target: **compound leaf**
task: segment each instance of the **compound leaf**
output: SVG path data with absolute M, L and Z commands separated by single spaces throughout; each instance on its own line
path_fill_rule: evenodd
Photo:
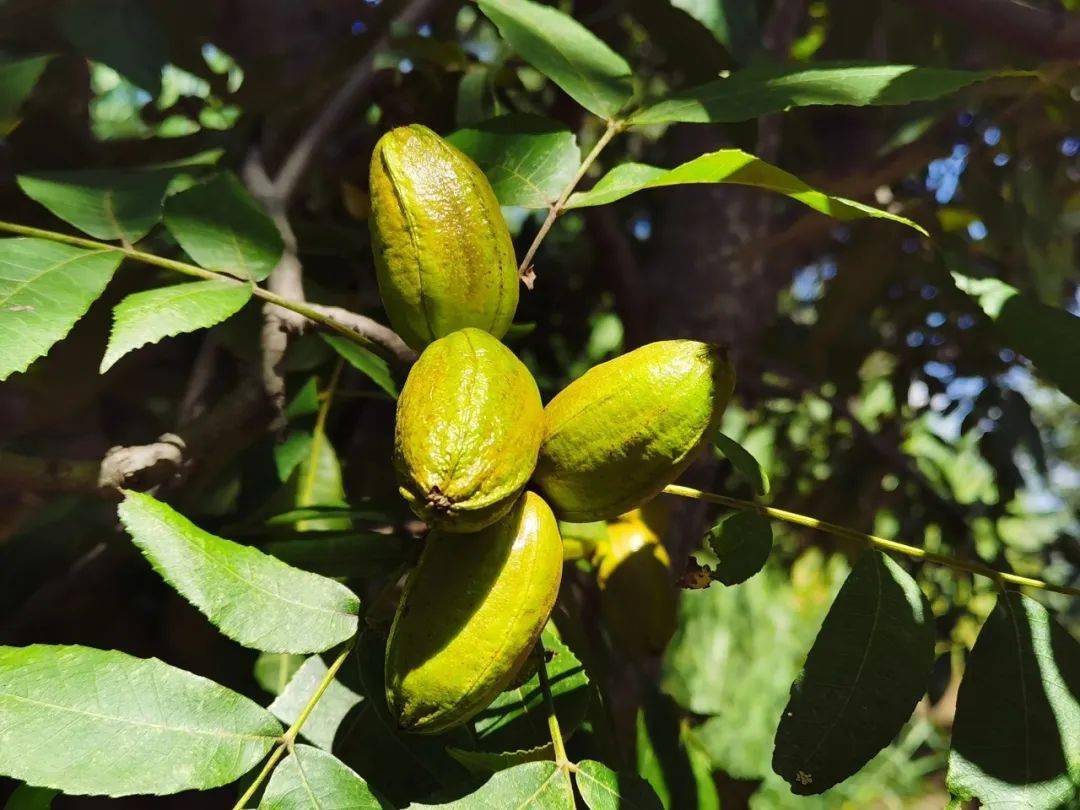
M 334 756 L 322 750 L 304 745 L 295 745 L 291 754 L 276 767 L 264 791 L 258 810 L 338 810 L 345 808 L 352 810 L 382 810 L 384 805 L 369 788 L 363 779 Z

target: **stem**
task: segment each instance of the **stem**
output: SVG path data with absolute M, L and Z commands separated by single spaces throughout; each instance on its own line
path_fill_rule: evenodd
M 542 641 L 538 641 L 536 648 L 540 656 L 540 664 L 538 670 L 538 676 L 543 696 L 549 730 L 553 745 L 556 765 L 560 768 L 570 770 L 574 767 L 567 756 L 564 741 L 554 705 L 548 676 L 546 668 L 546 655 Z
M 98 241 L 4 221 L 0 221 L 0 231 L 57 242 L 83 248 L 105 251 L 116 251 L 131 259 L 186 275 L 209 280 L 227 281 L 236 284 L 246 284 L 250 283 L 229 275 L 205 269 L 197 266 L 147 253 L 128 246 L 118 246 Z M 301 302 L 296 302 L 252 284 L 252 293 L 255 297 L 297 313 L 322 326 L 366 348 L 381 352 L 383 347 L 332 318 Z
M 527 251 L 519 267 L 519 275 L 524 278 L 530 268 L 541 243 L 551 229 L 556 219 L 562 212 L 568 199 L 578 184 L 603 150 L 618 133 L 622 131 L 624 125 L 622 121 L 613 120 L 608 122 L 605 130 L 593 148 L 580 165 L 575 175 L 564 188 L 557 199 L 550 207 L 547 215 L 536 236 Z
M 800 514 L 718 494 L 710 493 L 679 485 L 669 485 L 663 491 L 670 494 L 741 509 L 751 509 L 765 516 L 814 529 L 837 536 L 858 541 L 891 552 L 904 554 L 915 559 L 930 562 L 993 579 L 999 586 L 1008 583 L 1080 597 L 1080 589 L 1068 586 L 1051 584 L 1041 580 L 1010 573 L 1002 572 L 982 564 L 928 551 L 922 548 L 869 534 Z
M 285 733 L 257 776 L 234 805 L 232 810 L 242 810 L 254 795 L 286 752 L 290 751 L 297 736 L 340 669 L 351 653 L 356 641 L 355 636 L 345 647 L 328 669 L 322 680 L 298 717 Z

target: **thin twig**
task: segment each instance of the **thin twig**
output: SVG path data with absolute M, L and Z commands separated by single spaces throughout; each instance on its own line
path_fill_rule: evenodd
M 538 640 L 536 650 L 540 657 L 540 663 L 538 669 L 538 675 L 544 702 L 548 726 L 553 745 L 556 765 L 562 770 L 577 770 L 568 757 L 561 729 L 555 709 L 546 666 L 546 652 L 542 642 Z
M 1048 583 L 1042 580 L 999 571 L 982 564 L 928 551 L 925 549 L 865 533 L 808 516 L 744 500 L 707 492 L 679 485 L 670 485 L 663 490 L 668 494 L 728 506 L 733 508 L 754 510 L 765 516 L 813 529 L 873 546 L 886 551 L 903 554 L 910 557 L 993 579 L 999 584 L 1007 583 L 1080 597 L 1080 588 Z
M 574 190 L 603 150 L 618 133 L 622 131 L 624 124 L 620 121 L 609 121 L 604 132 L 593 148 L 583 161 L 574 176 L 564 188 L 557 199 L 550 207 L 547 215 L 526 253 L 519 267 L 519 276 L 530 289 L 535 274 L 532 270 L 532 264 L 540 245 L 565 207 L 567 201 Z
M 354 636 L 330 666 L 318 686 L 297 718 L 281 738 L 277 746 L 266 761 L 260 772 L 235 804 L 232 810 L 242 810 L 255 794 L 280 760 L 291 748 L 304 724 L 308 719 L 354 648 L 356 641 Z

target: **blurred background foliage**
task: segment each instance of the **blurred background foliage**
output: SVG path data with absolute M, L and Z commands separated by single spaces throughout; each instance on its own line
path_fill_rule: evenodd
M 1040 303 L 1080 315 L 1077 239 L 1080 219 L 1080 70 L 1008 29 L 940 13 L 954 4 L 900 0 L 580 0 L 559 4 L 629 59 L 654 95 L 767 61 L 861 60 L 976 69 L 1039 68 L 1042 77 L 986 82 L 947 100 L 892 108 L 813 107 L 741 124 L 646 127 L 627 134 L 605 152 L 595 173 L 629 159 L 667 167 L 724 144 L 745 148 L 824 189 L 914 218 L 933 233 L 933 244 L 889 222 L 836 223 L 779 197 L 726 185 L 659 190 L 561 217 L 536 258 L 537 284 L 524 298 L 510 342 L 532 368 L 546 398 L 594 363 L 649 340 L 686 335 L 727 344 L 739 368 L 737 399 L 722 428 L 756 456 L 773 483 L 765 502 L 1061 584 L 1080 582 L 1080 407 L 1045 378 L 949 275 L 999 279 Z M 0 9 L 0 99 L 25 98 L 25 104 L 0 104 L 0 209 L 7 220 L 48 225 L 47 213 L 18 192 L 13 177 L 26 172 L 147 166 L 198 156 L 241 172 L 252 153 L 273 167 L 401 7 L 390 0 L 2 0 Z M 793 797 L 770 766 L 772 742 L 789 687 L 858 547 L 781 525 L 770 566 L 742 587 L 684 591 L 677 635 L 662 662 L 630 663 L 599 637 L 620 756 L 636 762 L 670 807 L 789 807 Z M 389 127 L 419 120 L 443 134 L 505 112 L 530 113 L 559 121 L 590 146 L 601 128 L 543 76 L 510 53 L 472 4 L 432 1 L 421 25 L 391 32 L 390 47 L 377 53 L 370 91 L 322 144 L 290 212 L 311 298 L 380 316 L 367 235 L 367 164 L 374 141 Z M 311 505 L 350 505 L 407 526 L 388 468 L 393 402 L 383 389 L 339 360 L 324 340 L 308 334 L 288 349 L 289 427 L 280 438 L 255 435 L 231 444 L 172 495 L 191 518 L 231 536 L 247 536 L 302 566 L 304 531 L 339 532 L 333 573 L 378 571 L 377 546 L 390 567 L 401 553 L 347 519 L 305 519 L 269 529 L 250 517 Z M 262 700 L 268 663 L 219 637 L 117 538 L 111 507 L 83 494 L 50 497 L 12 487 L 0 491 L 0 643 L 47 641 L 118 647 L 190 668 Z M 255 306 L 207 334 L 180 337 L 127 356 L 102 378 L 96 373 L 110 306 L 141 283 L 126 276 L 113 285 L 71 337 L 31 370 L 0 387 L 0 445 L 56 458 L 98 458 L 112 445 L 144 443 L 172 429 L 198 367 L 211 366 L 201 397 L 210 402 L 256 361 L 259 321 Z M 940 807 L 945 801 L 943 763 L 963 660 L 995 599 L 992 583 L 926 565 L 917 574 L 934 610 L 940 638 L 932 688 L 901 737 L 853 779 L 802 806 Z M 679 503 L 666 542 L 677 570 L 698 547 L 714 510 Z M 704 489 L 750 497 L 750 488 L 719 455 L 694 467 L 687 480 Z M 569 589 L 562 615 L 596 615 L 595 589 L 584 575 Z M 538 228 L 542 212 L 506 209 L 521 254 Z M 1080 603 L 1048 595 L 1045 601 L 1075 635 L 1080 632 Z M 1032 6 L 1067 23 L 1077 1 L 1041 0 Z M 155 231 L 150 249 L 169 250 L 168 235 Z M 595 728 L 571 744 L 596 746 Z

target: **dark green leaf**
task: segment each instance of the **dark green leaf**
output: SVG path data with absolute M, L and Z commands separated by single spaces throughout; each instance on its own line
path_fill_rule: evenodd
M 768 494 L 770 486 L 768 475 L 753 455 L 738 443 L 724 434 L 717 431 L 714 440 L 716 448 L 751 485 L 755 493 L 759 495 L 764 495 Z
M 158 573 L 215 624 L 226 636 L 246 646 L 269 652 L 305 653 L 323 651 L 351 637 L 357 630 L 359 602 L 353 593 L 338 582 L 293 568 L 259 550 L 208 534 L 163 503 L 145 494 L 128 491 L 119 509 L 120 520 Z
M 448 140 L 472 158 L 486 174 L 500 203 L 505 206 L 520 206 L 530 208 L 545 208 L 553 203 L 578 170 L 581 158 L 574 134 L 560 124 L 536 116 L 524 115 L 507 115 L 461 129 L 450 135 Z
M 1080 346 L 1080 318 L 1064 310 L 1041 303 L 1003 282 L 994 278 L 973 279 L 954 272 L 953 277 L 958 287 L 973 297 L 1011 347 L 1031 360 L 1040 372 L 1074 402 L 1080 403 L 1080 351 L 1075 347 Z
M 597 115 L 607 119 L 614 119 L 631 99 L 633 92 L 630 67 L 625 60 L 574 19 L 549 6 L 527 0 L 479 0 L 480 10 L 494 22 L 502 36 L 522 58 L 557 84 L 581 105 Z
M 157 795 L 215 787 L 233 782 L 260 761 L 276 742 L 282 730 L 275 718 L 251 700 L 208 680 L 152 659 L 140 659 L 119 652 L 80 647 L 36 645 L 24 648 L 0 647 L 0 774 L 72 794 Z
M 656 794 L 646 781 L 633 774 L 618 773 L 593 760 L 579 761 L 575 779 L 578 789 L 586 805 L 592 810 L 660 810 L 661 804 Z
M 355 770 L 377 791 L 399 807 L 438 791 L 454 790 L 470 780 L 468 772 L 445 752 L 448 746 L 467 747 L 468 739 L 464 732 L 436 735 L 405 734 L 399 731 L 386 706 L 383 671 L 385 655 L 385 640 L 366 630 L 359 639 L 355 659 L 343 669 L 339 677 L 364 698 L 341 722 L 334 740 L 333 753 Z
M 538 674 L 534 674 L 525 682 L 502 693 L 475 718 L 475 732 L 479 747 L 487 751 L 510 751 L 532 748 L 542 744 L 550 738 Z M 542 639 L 545 650 L 554 653 L 546 665 L 554 704 L 564 734 L 568 736 L 583 722 L 588 706 L 588 677 L 582 664 L 558 637 L 550 623 L 543 632 Z
M 576 208 L 607 204 L 644 189 L 686 184 L 727 183 L 750 186 L 783 194 L 815 210 L 842 221 L 870 218 L 885 219 L 906 225 L 926 235 L 922 227 L 908 219 L 852 200 L 828 195 L 809 186 L 796 177 L 752 155 L 737 149 L 724 149 L 709 153 L 669 170 L 638 163 L 624 163 L 613 168 L 590 190 L 573 194 L 569 199 L 567 207 Z
M 699 810 L 719 810 L 720 806 L 708 759 L 683 733 L 680 713 L 671 698 L 655 690 L 650 690 L 645 696 L 637 717 L 636 736 L 637 773 L 649 783 L 666 809 L 695 808 Z
M 161 219 L 164 196 L 171 181 L 176 175 L 176 170 L 97 170 L 41 173 L 18 176 L 18 183 L 23 192 L 60 218 L 97 239 L 116 240 L 131 244 L 145 236 Z
M 410 546 L 418 545 L 400 536 L 369 532 L 305 531 L 297 539 L 275 540 L 265 545 L 265 551 L 293 566 L 326 576 L 341 577 L 367 577 L 386 573 L 406 560 Z
M 50 788 L 41 788 L 23 784 L 16 788 L 12 793 L 4 806 L 4 810 L 50 810 L 53 800 L 60 791 Z
M 18 238 L 0 240 L 0 381 L 14 373 L 22 371 L 64 337 L 101 294 L 121 261 L 123 255 L 117 251 L 86 250 L 39 239 Z
M 276 227 L 233 174 L 224 173 L 168 198 L 164 207 L 164 219 L 169 230 L 192 259 L 204 267 L 255 281 L 265 279 L 276 265 L 283 252 L 283 242 Z
M 296 745 L 289 756 L 276 767 L 266 787 L 259 806 L 260 810 L 355 810 L 381 810 L 385 806 L 373 793 L 362 778 L 329 753 L 306 745 Z
M 154 96 L 159 96 L 162 88 L 162 72 L 167 63 L 168 41 L 159 21 L 154 14 L 153 5 L 137 0 L 69 0 L 58 14 L 59 27 L 70 42 L 86 57 L 111 67 L 131 82 Z
M 747 510 L 726 514 L 709 531 L 707 538 L 709 545 L 718 558 L 718 562 L 712 574 L 713 578 L 727 585 L 735 585 L 745 581 L 759 572 L 764 566 L 771 551 L 773 539 L 771 525 L 768 519 L 753 511 Z
M 898 734 L 926 689 L 933 661 L 934 641 L 933 615 L 917 584 L 898 564 L 874 549 L 864 552 L 837 596 L 812 647 L 803 670 L 794 683 L 777 732 L 772 768 L 800 795 L 821 793 L 859 770 Z
M 443 810 L 574 810 L 575 802 L 569 775 L 557 767 L 554 762 L 532 762 L 513 767 L 496 774 L 477 791 L 459 800 L 439 805 L 414 804 L 410 806 L 416 808 L 439 808 Z
M 4 137 L 18 125 L 20 108 L 33 89 L 52 56 L 45 55 L 9 61 L 0 61 L 0 137 Z
M 301 729 L 301 736 L 324 750 L 331 750 L 335 736 L 344 718 L 361 700 L 361 696 L 335 679 L 329 685 Z M 290 725 L 297 720 L 327 673 L 328 668 L 319 656 L 311 656 L 297 669 L 286 686 L 268 708 L 271 713 L 284 723 Z
M 632 124 L 731 122 L 748 120 L 795 107 L 827 105 L 896 105 L 933 99 L 950 94 L 964 87 L 1001 74 L 988 71 L 968 71 L 918 67 L 909 65 L 876 65 L 837 63 L 816 63 L 789 65 L 764 65 L 744 69 L 730 76 L 679 92 L 640 111 L 631 117 Z
M 1074 807 L 1080 802 L 1080 645 L 1038 602 L 1015 592 L 1001 593 L 971 652 L 958 695 L 947 781 L 949 792 L 963 799 L 978 798 L 984 807 L 1022 807 L 1034 810 Z
M 386 361 L 369 350 L 343 337 L 336 335 L 322 335 L 323 339 L 342 357 L 354 368 L 366 375 L 390 396 L 396 398 L 399 392 L 398 386 Z
M 681 9 L 705 26 L 728 51 L 737 62 L 745 63 L 755 50 L 760 49 L 760 36 L 757 15 L 757 0 L 671 0 L 673 6 Z
M 225 320 L 238 312 L 251 297 L 251 286 L 230 280 L 206 280 L 149 290 L 129 295 L 114 308 L 113 325 L 106 351 L 100 365 L 100 372 L 104 373 L 127 353 L 148 344 L 156 343 L 163 338 L 210 327 Z

